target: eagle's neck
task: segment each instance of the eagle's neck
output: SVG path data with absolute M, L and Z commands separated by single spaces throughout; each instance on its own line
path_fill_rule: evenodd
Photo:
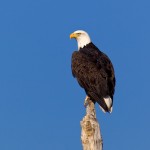
M 77 40 L 78 47 L 78 51 L 81 47 L 82 48 L 88 44 L 91 43 L 91 40 L 89 36 L 80 36 Z

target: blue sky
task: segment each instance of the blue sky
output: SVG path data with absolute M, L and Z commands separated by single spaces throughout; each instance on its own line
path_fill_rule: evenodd
M 69 34 L 78 29 L 82 29 L 87 31 L 91 37 L 93 43 L 109 56 L 114 64 L 117 82 L 116 91 L 114 99 L 114 109 L 112 114 L 103 114 L 96 104 L 97 118 L 100 124 L 104 143 L 104 150 L 148 149 L 150 140 L 150 129 L 149 108 L 150 104 L 149 95 L 150 89 L 149 85 L 150 81 L 150 46 L 149 42 L 150 38 L 150 21 L 149 17 L 150 11 L 150 2 L 147 0 L 130 0 L 122 1 L 118 0 L 108 1 L 104 0 L 96 1 L 82 1 L 78 0 L 74 1 L 64 0 L 65 1 L 31 0 L 22 1 L 16 0 L 6 0 L 0 2 L 0 149 L 3 150 L 59 150 L 73 150 L 82 149 L 80 138 L 80 122 L 85 113 L 85 109 L 83 105 L 85 94 L 71 74 L 71 55 L 73 51 L 77 49 L 76 40 L 69 40 Z

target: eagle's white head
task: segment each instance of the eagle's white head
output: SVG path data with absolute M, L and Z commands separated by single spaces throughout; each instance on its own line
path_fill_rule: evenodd
M 91 40 L 87 32 L 86 32 L 82 30 L 78 30 L 70 34 L 70 38 L 75 38 L 77 40 L 78 46 L 78 51 L 81 47 L 82 48 L 91 42 Z

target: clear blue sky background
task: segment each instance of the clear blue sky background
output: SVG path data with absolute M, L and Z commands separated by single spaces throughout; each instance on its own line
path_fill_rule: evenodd
M 73 51 L 77 49 L 76 40 L 69 40 L 69 34 L 75 30 L 80 29 L 86 30 L 90 35 L 93 42 L 96 45 L 111 58 L 115 68 L 117 83 L 114 101 L 114 109 L 112 114 L 103 114 L 96 104 L 97 117 L 101 127 L 105 150 L 134 150 L 149 149 L 150 137 L 150 110 L 149 112 L 150 100 L 149 96 L 150 90 L 150 2 L 147 0 L 112 0 L 114 1 L 102 0 L 97 1 L 79 0 L 74 1 L 68 0 L 54 0 L 56 1 L 48 0 L 4 0 L 0 2 L 0 150 L 77 150 L 82 149 L 80 138 L 80 121 L 85 113 L 85 109 L 83 105 L 85 94 L 71 74 L 71 56 Z

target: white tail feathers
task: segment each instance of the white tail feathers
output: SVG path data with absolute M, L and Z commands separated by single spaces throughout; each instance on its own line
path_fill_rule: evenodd
M 104 100 L 107 106 L 110 113 L 112 112 L 112 100 L 110 96 L 109 96 L 105 98 L 104 99 Z
M 107 106 L 110 113 L 111 113 L 113 109 L 112 104 L 112 100 L 110 96 L 104 98 L 105 103 Z M 106 112 L 101 106 L 100 107 L 104 113 Z

